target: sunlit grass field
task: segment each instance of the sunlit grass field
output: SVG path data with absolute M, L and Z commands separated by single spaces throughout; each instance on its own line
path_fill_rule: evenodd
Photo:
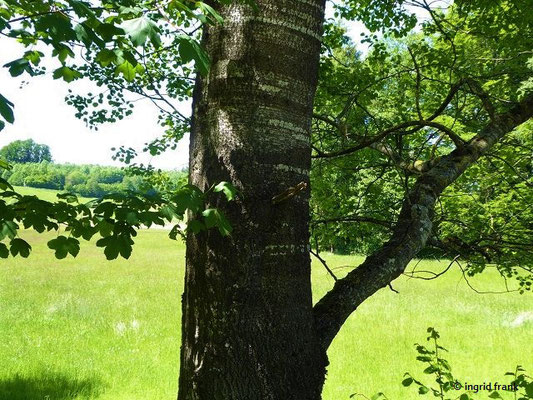
M 53 202 L 58 200 L 57 195 L 59 192 L 56 190 L 35 188 L 19 186 L 14 186 L 15 191 L 22 195 L 37 195 L 40 199 Z M 86 202 L 92 199 L 86 198 L 78 195 L 78 200 L 81 202 Z
M 180 307 L 184 268 L 184 244 L 167 239 L 167 231 L 140 231 L 131 260 L 106 261 L 101 249 L 89 244 L 84 245 L 77 259 L 56 260 L 45 244 L 52 237 L 25 230 L 23 235 L 35 249 L 29 259 L 0 260 L 0 400 L 34 399 L 169 400 L 176 398 L 179 365 Z M 400 278 L 392 284 L 399 294 L 385 288 L 368 300 L 351 316 L 329 350 L 330 365 L 324 393 L 325 400 L 347 399 L 354 393 L 373 394 L 382 390 L 391 399 L 417 399 L 415 389 L 401 387 L 402 376 L 406 370 L 423 379 L 422 366 L 415 358 L 414 342 L 425 342 L 427 326 L 435 326 L 442 336 L 442 344 L 451 351 L 447 356 L 457 377 L 470 383 L 505 382 L 503 374 L 520 364 L 533 373 L 533 320 L 512 324 L 521 313 L 533 311 L 532 294 L 479 295 L 467 287 L 459 271 L 452 269 L 434 282 Z M 321 265 L 313 261 L 313 293 L 316 300 L 332 286 L 333 282 Z M 341 277 L 361 261 L 360 257 L 325 254 L 326 260 Z M 481 289 L 502 290 L 503 284 L 492 271 L 472 280 L 472 284 Z M 423 261 L 419 268 L 438 270 L 447 267 L 448 261 Z

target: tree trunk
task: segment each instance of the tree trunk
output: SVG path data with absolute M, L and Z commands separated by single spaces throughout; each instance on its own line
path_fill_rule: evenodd
M 195 87 L 190 152 L 190 181 L 204 190 L 221 181 L 232 181 L 241 192 L 237 201 L 229 203 L 213 195 L 208 205 L 222 210 L 231 222 L 234 229 L 230 237 L 222 237 L 217 230 L 188 235 L 187 242 L 185 289 L 183 301 L 181 365 L 178 400 L 277 399 L 320 399 L 327 361 L 325 350 L 321 348 L 314 328 L 308 247 L 310 136 L 313 97 L 316 87 L 320 42 L 325 0 L 260 0 L 257 14 L 248 6 L 237 3 L 219 8 L 225 24 L 207 27 L 203 41 L 211 58 L 211 70 L 207 77 L 199 78 Z M 299 193 L 273 203 L 272 198 L 301 183 Z

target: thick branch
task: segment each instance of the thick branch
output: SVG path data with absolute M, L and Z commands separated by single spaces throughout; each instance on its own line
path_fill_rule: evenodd
M 422 127 L 429 126 L 437 129 L 448 135 L 457 147 L 462 147 L 464 142 L 456 133 L 442 124 L 427 120 L 423 120 L 419 121 L 410 121 L 404 122 L 387 129 L 368 139 L 361 142 L 356 146 L 335 152 L 325 153 L 315 147 L 313 147 L 317 154 L 314 158 L 330 158 L 337 157 L 353 153 L 357 151 L 370 146 L 380 141 L 389 135 L 397 132 L 409 127 Z
M 382 288 L 386 286 L 404 272 L 407 265 L 425 245 L 432 231 L 435 204 L 442 191 L 452 183 L 470 166 L 506 134 L 533 116 L 533 96 L 530 96 L 508 112 L 498 115 L 477 135 L 462 147 L 441 158 L 431 170 L 419 177 L 410 194 L 405 200 L 390 240 L 368 258 L 356 269 L 335 283 L 334 287 L 314 306 L 315 326 L 322 346 L 327 349 L 349 315 L 366 299 Z
M 349 154 L 370 146 L 372 144 L 380 141 L 386 137 L 390 134 L 412 126 L 420 126 L 422 121 L 409 121 L 394 126 L 383 131 L 372 137 L 368 139 L 364 140 L 357 145 L 346 149 L 335 152 L 325 153 L 315 147 L 317 154 L 314 158 L 331 158 Z

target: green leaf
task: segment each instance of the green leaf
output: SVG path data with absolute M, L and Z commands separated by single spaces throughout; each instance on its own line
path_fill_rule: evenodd
M 61 44 L 55 47 L 52 53 L 52 56 L 57 56 L 59 60 L 62 64 L 64 64 L 67 58 L 68 57 L 69 57 L 73 58 L 75 55 L 73 51 L 68 46 Z
M 80 248 L 79 241 L 74 238 L 68 238 L 64 236 L 59 236 L 55 239 L 53 239 L 48 242 L 48 247 L 53 250 L 55 250 L 55 257 L 59 259 L 63 259 L 70 253 L 74 258 L 78 255 Z
M 113 231 L 114 227 L 114 225 L 103 218 L 97 225 L 98 230 L 99 232 L 102 237 L 107 237 L 111 235 Z
M 97 54 L 96 59 L 103 67 L 105 67 L 114 62 L 117 58 L 117 56 L 115 52 L 109 49 L 104 48 Z
M 135 46 L 143 46 L 148 38 L 157 49 L 160 46 L 161 42 L 159 35 L 159 29 L 155 23 L 149 18 L 145 16 L 141 16 L 141 17 L 128 20 L 123 22 L 121 26 L 128 35 Z
M 63 193 L 58 193 L 57 195 L 58 199 L 66 200 L 67 203 L 76 203 L 78 202 L 78 198 L 75 194 L 67 192 Z
M 70 68 L 66 66 L 62 66 L 54 71 L 53 74 L 53 78 L 56 79 L 63 78 L 63 80 L 67 82 L 71 82 L 74 80 L 79 79 L 82 75 L 81 73 Z
M 55 13 L 49 13 L 34 19 L 34 26 L 37 31 L 44 32 L 49 36 L 52 43 L 57 43 L 70 41 L 77 39 L 76 32 L 72 29 L 71 19 L 66 14 L 57 12 Z
M 407 378 L 406 378 L 402 381 L 402 385 L 405 387 L 406 387 L 410 386 L 413 382 L 413 378 L 409 377 Z
M 426 368 L 423 372 L 425 374 L 433 374 L 433 373 L 438 371 L 438 368 L 434 367 L 436 366 L 431 365 L 430 366 Z
M 188 230 L 189 230 L 196 234 L 206 229 L 206 226 L 201 222 L 197 220 L 193 220 L 189 221 L 187 226 Z
M 0 258 L 8 258 L 9 254 L 9 251 L 6 245 L 2 243 L 0 243 Z
M 29 51 L 25 52 L 24 57 L 26 59 L 36 66 L 40 63 L 42 55 L 43 56 L 45 55 L 41 52 L 33 50 L 34 51 Z
M 178 215 L 182 215 L 188 209 L 195 213 L 199 211 L 202 206 L 204 200 L 203 197 L 203 193 L 196 187 L 192 185 L 186 185 L 181 189 L 173 196 L 171 200 L 176 204 L 175 208 Z
M 179 52 L 182 59 L 185 63 L 194 60 L 197 68 L 200 73 L 205 76 L 209 72 L 210 62 L 209 58 L 207 54 L 197 41 L 190 37 L 186 35 L 179 35 L 178 39 L 180 43 L 179 48 Z
M 12 167 L 7 161 L 0 159 L 0 167 L 1 169 L 10 170 L 12 169 Z
M 231 183 L 222 181 L 213 188 L 214 192 L 223 192 L 225 195 L 228 201 L 232 201 L 236 196 L 237 194 L 237 190 Z
M 175 240 L 177 240 L 177 236 L 179 235 L 183 238 L 185 237 L 181 226 L 179 225 L 181 224 L 176 224 L 171 230 L 168 235 L 170 239 Z
M 7 122 L 12 123 L 14 122 L 14 115 L 13 110 L 14 104 L 2 95 L 0 93 L 0 114 Z
M 117 36 L 125 34 L 124 30 L 121 28 L 111 23 L 103 23 L 98 25 L 95 29 L 95 30 L 102 38 L 105 42 L 110 42 L 114 40 L 115 36 Z
M 202 212 L 205 222 L 205 224 L 208 229 L 213 227 L 217 227 L 219 231 L 222 236 L 227 236 L 232 232 L 232 228 L 229 222 L 226 218 L 222 213 L 216 209 L 210 208 L 212 209 L 207 209 Z
M 2 240 L 5 238 L 14 239 L 17 233 L 18 226 L 15 222 L 11 221 L 3 221 L 0 225 L 0 240 Z
M 119 249 L 115 244 L 114 246 L 113 236 L 109 236 L 104 238 L 100 239 L 96 242 L 97 247 L 104 247 L 104 253 L 107 259 L 109 260 L 113 260 L 117 258 L 119 253 Z
M 67 1 L 71 6 L 74 10 L 77 15 L 81 17 L 93 17 L 95 16 L 94 12 L 90 9 L 90 3 L 84 1 L 74 0 L 67 0 Z
M 161 215 L 169 221 L 171 221 L 175 218 L 177 218 L 181 216 L 176 213 L 176 209 L 171 205 L 163 205 L 159 210 Z
M 420 386 L 418 390 L 419 394 L 422 394 L 423 395 L 429 392 L 429 388 L 428 388 L 424 386 Z
M 203 2 L 198 2 L 198 5 L 201 10 L 207 15 L 212 17 L 212 22 L 217 22 L 221 24 L 225 21 L 224 20 L 217 11 L 207 4 Z
M 131 15 L 131 14 L 135 15 L 139 14 L 143 12 L 143 10 L 141 7 L 129 6 L 120 6 L 119 9 L 119 13 L 122 15 Z
M 85 24 L 84 23 L 80 23 L 80 24 L 75 25 L 74 30 L 76 34 L 76 36 L 79 41 L 84 43 L 87 47 L 91 45 L 92 42 L 96 39 L 97 39 L 96 35 L 92 29 Z
M 106 202 L 101 202 L 94 210 L 95 215 L 96 214 L 100 214 L 105 218 L 110 218 L 113 214 L 117 206 L 113 203 L 105 201 Z
M 135 78 L 137 71 L 136 67 L 135 67 L 128 61 L 124 61 L 124 62 L 116 67 L 115 72 L 116 77 L 120 74 L 122 74 L 127 81 L 131 82 Z
M 24 240 L 19 238 L 14 238 L 10 243 L 10 251 L 13 256 L 15 256 L 19 255 L 24 258 L 27 258 L 29 255 L 31 250 L 31 246 Z
M 525 391 L 527 395 L 533 398 L 533 382 L 529 382 L 525 387 Z
M 8 189 L 12 191 L 14 190 L 13 186 L 10 185 L 8 181 L 2 178 L 0 178 L 0 189 L 2 190 L 6 190 Z
M 25 71 L 29 73 L 29 74 L 33 76 L 34 74 L 33 70 L 30 65 L 30 61 L 28 59 L 24 58 L 20 58 L 10 62 L 4 65 L 4 67 L 9 68 L 9 71 L 12 77 L 20 76 Z
M 459 400 L 469 400 L 470 398 L 468 394 L 464 393 L 459 397 Z
M 128 236 L 122 235 L 113 235 L 101 239 L 96 242 L 97 247 L 104 247 L 104 254 L 108 260 L 113 260 L 117 258 L 119 254 L 124 258 L 128 259 L 132 252 L 132 247 L 133 241 Z
M 494 391 L 487 397 L 494 399 L 502 399 L 501 395 L 496 391 Z M 462 398 L 461 400 L 463 400 Z M 468 397 L 467 398 L 468 400 Z

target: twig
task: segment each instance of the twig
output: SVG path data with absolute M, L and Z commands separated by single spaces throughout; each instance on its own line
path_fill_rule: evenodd
M 338 281 L 338 279 L 331 269 L 329 267 L 323 258 L 319 255 L 318 250 L 318 248 L 316 254 L 311 248 L 310 253 L 314 256 L 323 264 L 323 265 L 327 271 L 332 277 L 335 281 Z
M 421 79 L 421 75 L 419 67 L 415 57 L 410 47 L 408 45 L 408 51 L 412 59 L 416 72 L 416 81 L 415 102 L 416 108 L 419 119 L 422 120 L 424 119 L 422 115 L 421 109 L 420 106 L 420 99 Z

